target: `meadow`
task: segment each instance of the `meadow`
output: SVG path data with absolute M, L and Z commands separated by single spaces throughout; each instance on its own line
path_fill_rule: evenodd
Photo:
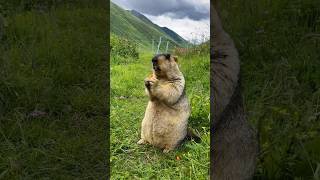
M 140 146 L 136 144 L 140 137 L 140 129 L 148 99 L 144 91 L 144 78 L 151 73 L 152 68 L 151 63 L 153 53 L 145 50 L 139 52 L 139 58 L 129 57 L 123 58 L 111 53 L 111 105 L 110 124 L 111 140 L 110 144 L 111 152 L 111 179 L 207 179 L 209 173 L 210 127 L 209 112 L 210 114 L 209 79 L 210 74 L 209 51 L 209 46 L 206 46 L 207 50 L 206 53 L 199 54 L 191 54 L 178 57 L 180 68 L 186 79 L 186 83 L 187 95 L 192 108 L 192 113 L 189 119 L 189 126 L 198 131 L 202 139 L 201 143 L 197 143 L 193 141 L 187 141 L 175 151 L 165 154 L 160 149 L 147 145 Z
M 0 39 L 0 179 L 73 179 L 77 178 L 90 179 L 97 179 L 106 178 L 107 160 L 107 120 L 109 113 L 107 107 L 108 84 L 107 48 L 108 27 L 107 20 L 107 8 L 104 1 L 89 3 L 85 1 L 25 1 L 14 0 L 10 1 L 0 1 L 0 15 L 4 21 Z
M 260 144 L 260 153 L 258 159 L 258 164 L 254 179 L 320 179 L 320 76 L 320 1 L 316 0 L 280 0 L 270 1 L 260 0 L 256 1 L 242 0 L 227 0 L 221 2 L 221 13 L 226 31 L 230 33 L 235 42 L 240 54 L 241 63 L 242 83 L 246 109 L 249 120 L 257 130 Z

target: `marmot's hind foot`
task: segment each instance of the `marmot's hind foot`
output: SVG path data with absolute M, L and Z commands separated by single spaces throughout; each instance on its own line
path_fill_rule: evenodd
M 167 144 L 163 150 L 163 153 L 167 153 L 175 149 L 175 146 L 169 146 Z
M 163 149 L 163 153 L 169 153 L 171 150 L 172 149 Z
M 147 144 L 147 143 L 144 139 L 140 139 L 137 143 L 139 145 Z

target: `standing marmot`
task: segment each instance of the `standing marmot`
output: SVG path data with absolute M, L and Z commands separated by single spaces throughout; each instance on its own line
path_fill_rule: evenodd
M 162 152 L 168 152 L 176 147 L 187 136 L 187 122 L 190 115 L 190 106 L 185 91 L 185 80 L 183 75 L 179 69 L 177 62 L 177 58 L 172 56 L 169 54 L 159 54 L 152 59 L 153 67 L 153 74 L 146 78 L 145 81 L 146 92 L 150 99 L 148 103 L 143 121 L 142 120 L 141 138 L 138 142 L 138 144 L 143 144 L 148 143 L 165 150 Z

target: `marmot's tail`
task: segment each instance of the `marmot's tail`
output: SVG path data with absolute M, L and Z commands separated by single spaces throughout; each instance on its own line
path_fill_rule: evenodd
M 202 141 L 201 140 L 200 136 L 196 131 L 189 127 L 187 129 L 187 135 L 186 139 L 189 140 L 193 140 L 198 143 Z

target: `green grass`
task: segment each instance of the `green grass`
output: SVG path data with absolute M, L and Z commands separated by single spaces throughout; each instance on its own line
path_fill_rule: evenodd
M 49 10 L 21 9 L 17 11 L 9 11 L 5 16 L 7 23 L 5 35 L 0 44 L 0 179 L 37 179 L 41 178 L 60 179 L 72 179 L 76 178 L 99 179 L 106 177 L 106 154 L 107 150 L 106 123 L 108 114 L 107 93 L 107 68 L 106 58 L 107 16 L 108 10 L 103 6 L 79 6 L 74 2 L 71 6 L 60 5 Z M 46 115 L 30 116 L 34 110 L 42 111 Z
M 320 139 L 320 55 L 319 51 L 320 47 L 320 1 L 316 0 L 282 0 L 270 1 L 260 0 L 256 1 L 242 0 L 238 1 L 229 0 L 221 2 L 223 21 L 226 29 L 234 39 L 238 48 L 242 62 L 242 83 L 246 107 L 249 119 L 259 132 L 260 150 L 259 160 L 255 179 L 320 179 Z
M 110 117 L 111 121 L 111 174 L 112 179 L 148 179 L 152 178 L 159 179 L 207 179 L 209 170 L 209 151 L 210 147 L 209 142 L 210 138 L 209 129 L 209 108 L 210 104 L 209 91 L 209 55 L 195 56 L 186 58 L 180 57 L 180 65 L 186 79 L 187 94 L 192 107 L 192 113 L 189 119 L 189 125 L 200 132 L 202 139 L 202 143 L 196 143 L 193 141 L 188 141 L 176 150 L 164 155 L 160 149 L 147 145 L 141 146 L 136 144 L 140 137 L 140 129 L 146 106 L 149 98 L 144 94 L 144 78 L 151 73 L 151 54 L 145 52 L 140 54 L 140 59 L 125 65 L 124 64 L 118 65 L 115 62 L 111 67 L 111 113 Z M 182 160 L 175 160 L 178 155 Z

